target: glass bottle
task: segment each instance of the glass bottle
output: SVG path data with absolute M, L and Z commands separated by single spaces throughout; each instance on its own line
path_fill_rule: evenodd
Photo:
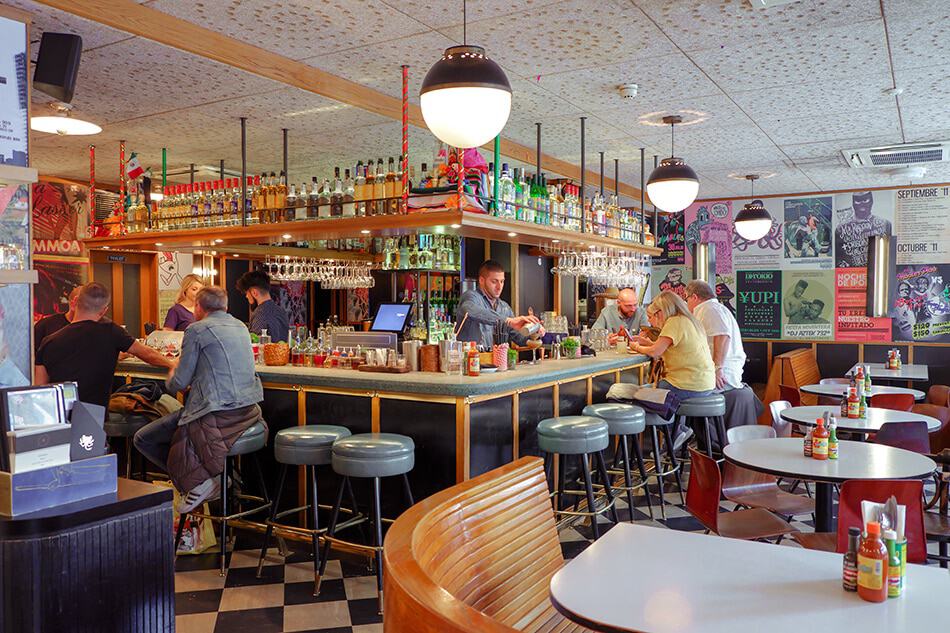
M 265 208 L 267 212 L 268 221 L 273 222 L 276 220 L 274 211 L 277 209 L 277 184 L 276 175 L 274 172 L 270 172 L 266 186 L 264 187 L 265 193 Z
M 848 531 L 848 549 L 843 558 L 842 584 L 845 591 L 857 592 L 857 552 L 861 534 L 861 530 L 857 527 L 850 527 Z
M 355 212 L 358 216 L 366 216 L 366 179 L 363 162 L 360 160 L 357 164 L 355 173 L 354 190 Z
M 355 208 L 355 185 L 349 169 L 345 170 L 343 185 L 343 194 L 342 215 L 345 217 L 353 217 L 356 215 Z
M 281 170 L 279 178 L 275 186 L 275 192 L 273 214 L 275 220 L 280 221 L 285 213 L 287 193 L 288 191 L 285 172 Z
M 387 211 L 385 198 L 386 196 L 386 175 L 384 171 L 383 162 L 383 158 L 378 158 L 376 166 L 376 172 L 373 184 L 373 197 L 376 201 L 376 215 L 384 215 Z
M 307 203 L 307 219 L 316 219 L 319 215 L 319 184 L 316 176 L 312 176 L 310 188 Z
M 282 220 L 290 222 L 295 220 L 295 211 L 297 203 L 297 198 L 298 198 L 295 186 L 291 184 L 285 198 L 285 203 L 282 210 L 283 214 Z
M 327 218 L 331 217 L 331 186 L 329 180 L 325 178 L 321 187 L 319 194 L 319 218 Z
M 888 555 L 887 550 L 881 538 L 881 530 L 879 522 L 873 521 L 866 523 L 867 535 L 861 542 L 857 556 L 858 575 L 857 580 L 857 592 L 862 599 L 872 602 L 884 602 L 887 598 L 886 570 L 888 561 Z
M 364 168 L 365 182 L 364 194 L 366 214 L 364 215 L 370 216 L 377 215 L 377 208 L 375 200 L 375 173 L 373 167 L 373 162 L 370 158 Z
M 343 213 L 343 186 L 340 174 L 340 168 L 335 166 L 334 173 L 334 183 L 332 192 L 330 196 L 331 208 L 330 217 L 340 217 Z

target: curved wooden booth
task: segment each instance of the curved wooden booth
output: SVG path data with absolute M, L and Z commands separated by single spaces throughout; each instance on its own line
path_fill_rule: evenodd
M 412 507 L 393 523 L 384 542 L 384 630 L 388 633 L 471 633 L 510 633 L 516 631 L 587 631 L 565 619 L 554 608 L 549 597 L 550 579 L 564 564 L 541 458 L 526 457 L 435 494 Z

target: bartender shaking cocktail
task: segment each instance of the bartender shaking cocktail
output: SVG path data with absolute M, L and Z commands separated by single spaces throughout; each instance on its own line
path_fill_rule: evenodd
M 505 334 L 505 341 L 524 346 L 528 344 L 529 338 L 537 338 L 544 335 L 544 329 L 535 315 L 515 316 L 510 306 L 500 297 L 505 284 L 505 271 L 499 263 L 493 260 L 487 260 L 479 267 L 478 278 L 478 288 L 462 293 L 457 310 L 456 319 L 461 325 L 457 337 L 461 341 L 473 341 L 485 351 L 490 351 L 494 342 L 494 333 L 499 329 Z M 523 330 L 530 334 L 523 334 Z
M 638 298 L 634 289 L 626 288 L 620 291 L 614 304 L 605 306 L 594 324 L 592 329 L 605 329 L 610 332 L 608 339 L 610 345 L 614 345 L 618 339 L 625 331 L 628 338 L 638 335 L 641 329 L 651 327 L 645 311 L 638 307 Z

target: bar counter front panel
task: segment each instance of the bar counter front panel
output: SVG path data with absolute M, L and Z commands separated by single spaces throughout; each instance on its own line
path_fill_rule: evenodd
M 604 402 L 609 386 L 619 381 L 641 384 L 647 374 L 650 358 L 641 355 L 619 354 L 609 350 L 592 359 L 547 360 L 535 365 L 521 365 L 513 371 L 470 377 L 431 373 L 385 374 L 323 368 L 261 367 L 257 370 L 264 386 L 263 412 L 272 438 L 279 430 L 303 424 L 334 424 L 348 427 L 354 434 L 365 432 L 401 433 L 414 439 L 416 458 L 410 480 L 416 500 L 526 455 L 539 455 L 536 428 L 540 420 L 557 415 L 577 415 L 590 402 Z M 162 379 L 165 371 L 136 361 L 125 361 L 118 365 L 115 382 L 122 383 L 137 379 Z M 387 512 L 398 513 L 404 507 L 399 481 L 383 483 L 384 505 Z M 272 440 L 261 456 L 266 479 L 275 482 L 278 468 L 273 458 Z M 330 502 L 336 486 L 330 477 L 320 477 L 321 503 Z M 283 506 L 295 497 L 302 500 L 303 474 L 302 468 L 297 479 L 287 482 L 301 493 L 285 495 Z

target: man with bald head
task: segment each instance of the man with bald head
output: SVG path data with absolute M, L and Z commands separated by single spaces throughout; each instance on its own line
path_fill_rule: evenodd
M 616 302 L 603 308 L 592 329 L 607 329 L 610 333 L 608 339 L 612 346 L 618 339 L 622 328 L 632 336 L 637 335 L 642 327 L 650 327 L 645 310 L 638 308 L 638 299 L 637 294 L 633 289 L 625 288 L 619 292 Z

